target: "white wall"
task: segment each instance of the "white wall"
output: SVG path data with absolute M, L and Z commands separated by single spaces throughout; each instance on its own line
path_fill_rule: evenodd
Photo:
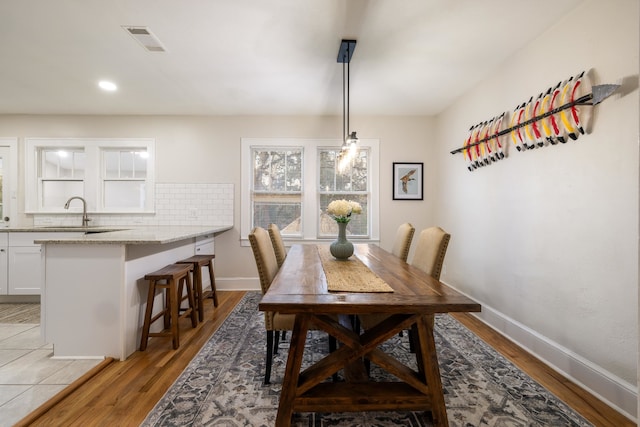
M 628 413 L 636 415 L 638 340 L 638 146 L 639 112 L 638 82 L 639 64 L 639 9 L 637 0 L 593 1 L 588 1 L 506 62 L 488 79 L 441 114 L 437 120 L 437 222 L 452 234 L 443 280 L 483 303 L 482 317 Z M 452 155 L 448 152 L 462 145 L 468 127 L 512 108 L 565 78 L 591 68 L 596 84 L 626 82 L 622 95 L 613 96 L 596 107 L 581 107 L 582 111 L 594 110 L 591 131 L 575 141 L 521 153 L 511 147 L 506 160 L 469 173 L 462 154 Z
M 259 289 L 254 259 L 250 247 L 241 247 L 239 242 L 240 204 L 240 141 L 242 137 L 260 137 L 338 138 L 342 131 L 341 117 L 305 117 L 195 116 L 92 116 L 0 115 L 0 135 L 18 137 L 21 167 L 19 188 L 23 188 L 24 137 L 151 137 L 156 139 L 156 183 L 232 183 L 235 191 L 234 222 L 235 228 L 216 237 L 216 277 L 220 288 L 254 286 Z M 431 157 L 434 122 L 432 118 L 418 117 L 351 117 L 351 124 L 361 138 L 380 138 L 381 202 L 381 245 L 390 249 L 398 224 L 409 220 L 419 229 L 431 224 L 433 206 L 431 196 L 435 190 L 435 158 Z M 414 162 L 421 161 L 425 163 L 425 201 L 392 201 L 391 175 L 393 162 Z M 24 196 L 19 194 L 19 225 L 31 225 L 32 217 L 24 214 Z

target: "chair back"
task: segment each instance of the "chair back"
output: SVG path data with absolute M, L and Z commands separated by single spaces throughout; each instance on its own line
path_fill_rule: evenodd
M 409 252 L 413 236 L 415 232 L 415 228 L 409 223 L 401 224 L 397 230 L 392 250 L 392 254 L 400 258 L 406 262 Z
M 259 276 L 262 293 L 266 293 L 270 286 L 279 269 L 270 238 L 268 232 L 263 228 L 259 227 L 255 227 L 249 235 L 249 239 L 253 252 Z
M 424 271 L 439 281 L 443 263 L 450 238 L 450 234 L 446 233 L 441 227 L 431 227 L 421 231 L 413 258 L 411 264 L 416 267 Z
M 268 231 L 271 241 L 277 262 L 279 268 L 285 260 L 287 254 L 286 249 L 281 236 L 280 230 L 277 225 L 272 223 L 268 226 Z

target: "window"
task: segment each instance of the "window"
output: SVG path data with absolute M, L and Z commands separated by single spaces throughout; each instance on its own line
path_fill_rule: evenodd
M 38 170 L 37 174 L 40 184 L 38 187 L 38 203 L 45 210 L 55 209 L 57 207 L 63 206 L 66 201 L 72 195 L 84 195 L 84 180 L 85 158 L 84 148 L 71 148 L 61 147 L 59 148 L 43 148 L 39 150 L 37 154 Z
M 64 212 L 64 204 L 72 196 L 82 196 L 87 202 L 87 208 L 92 212 L 114 213 L 153 212 L 154 178 L 154 141 L 150 139 L 123 140 L 101 139 L 44 139 L 26 139 L 26 213 L 47 213 Z
M 369 169 L 370 148 L 361 148 L 350 163 L 341 171 L 339 167 L 339 148 L 320 148 L 319 153 L 319 163 L 318 192 L 320 200 L 320 206 L 321 216 L 319 232 L 319 237 L 337 236 L 337 226 L 334 220 L 325 213 L 328 206 L 333 200 L 345 199 L 358 202 L 362 208 L 362 214 L 353 216 L 348 226 L 348 231 L 352 237 L 369 237 L 368 207 L 369 203 Z
M 358 201 L 363 208 L 362 214 L 354 216 L 347 227 L 351 238 L 374 241 L 379 239 L 378 226 L 378 140 L 360 140 L 358 153 L 353 161 L 343 171 L 338 168 L 339 141 L 316 140 L 263 139 L 243 138 L 242 143 L 242 186 L 241 235 L 244 242 L 253 227 L 258 226 L 265 228 L 271 223 L 278 224 L 284 239 L 292 241 L 308 241 L 334 238 L 337 234 L 337 224 L 325 212 L 329 203 L 337 198 Z
M 124 149 L 102 149 L 102 164 L 103 168 L 102 183 L 103 205 L 106 210 L 119 209 L 144 209 L 146 201 L 147 185 L 147 166 L 148 153 L 146 148 L 138 147 Z
M 271 222 L 277 224 L 283 235 L 291 235 L 300 236 L 300 220 L 302 212 L 302 171 L 303 151 L 301 147 L 284 148 L 252 147 L 251 152 L 253 164 L 252 175 L 252 190 L 251 194 L 253 217 L 253 226 L 259 225 L 266 229 Z

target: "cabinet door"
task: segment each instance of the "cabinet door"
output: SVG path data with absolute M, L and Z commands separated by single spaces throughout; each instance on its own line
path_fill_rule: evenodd
M 10 267 L 8 277 L 9 289 L 8 293 L 11 295 L 26 295 L 33 294 L 40 295 L 42 282 L 42 270 L 41 249 L 39 245 L 38 246 L 20 247 L 9 247 L 9 263 Z

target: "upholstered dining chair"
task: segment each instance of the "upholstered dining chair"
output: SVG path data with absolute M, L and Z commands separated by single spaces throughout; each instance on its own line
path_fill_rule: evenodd
M 450 234 L 446 233 L 442 228 L 433 226 L 425 229 L 420 232 L 414 254 L 410 264 L 428 274 L 436 280 L 440 279 L 442 267 L 450 239 Z M 359 317 L 362 328 L 366 330 L 374 326 L 386 318 L 386 315 L 380 314 L 374 314 Z M 410 348 L 413 349 L 413 334 L 409 334 Z
M 415 232 L 415 228 L 409 223 L 403 223 L 397 229 L 393 247 L 392 248 L 391 253 L 406 262 L 409 252 L 412 240 Z
M 435 226 L 421 230 L 411 264 L 415 267 L 419 268 L 438 281 L 441 275 L 442 268 L 450 238 L 450 234 L 445 232 L 442 228 Z M 415 324 L 412 328 L 409 336 L 410 350 L 414 350 L 415 337 L 416 333 Z
M 279 269 L 279 267 L 269 234 L 263 227 L 255 227 L 249 235 L 249 239 L 253 252 L 259 276 L 262 294 L 264 295 L 268 290 Z M 274 340 L 274 334 L 277 334 L 279 339 L 280 331 L 292 330 L 294 325 L 295 315 L 289 314 L 283 314 L 276 312 L 265 312 L 265 326 L 267 334 L 267 349 L 265 365 L 265 374 L 264 383 L 269 384 L 274 351 L 277 351 L 278 340 Z
M 279 268 L 286 258 L 287 253 L 278 225 L 271 223 L 268 228 L 268 231 L 273 248 L 277 262 Z
M 249 239 L 254 256 L 259 276 L 262 294 L 264 295 L 268 290 L 279 269 L 274 250 L 269 234 L 264 228 L 259 227 L 255 227 L 249 235 Z M 265 374 L 264 383 L 269 385 L 273 356 L 277 351 L 279 343 L 280 332 L 284 332 L 288 330 L 293 330 L 295 315 L 291 314 L 284 314 L 276 312 L 265 312 L 265 326 L 267 334 L 267 351 L 265 365 Z M 329 351 L 335 351 L 337 344 L 335 338 L 329 336 Z
M 437 280 L 440 279 L 441 272 L 447 249 L 451 236 L 439 227 L 431 227 L 422 230 L 419 236 L 414 255 L 411 262 L 412 265 L 422 270 Z

